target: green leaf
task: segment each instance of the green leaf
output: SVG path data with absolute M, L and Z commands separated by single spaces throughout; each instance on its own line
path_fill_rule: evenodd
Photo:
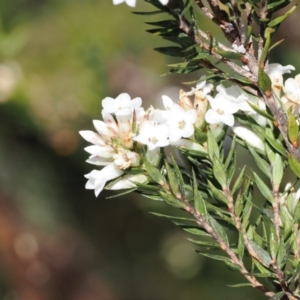
M 228 204 L 228 200 L 227 198 L 222 191 L 218 189 L 209 181 L 208 182 L 209 190 L 214 198 L 224 203 Z
M 289 111 L 288 114 L 288 135 L 289 139 L 292 144 L 296 142 L 298 138 L 299 132 L 298 126 L 296 120 L 291 111 Z
M 227 170 L 231 163 L 234 157 L 236 141 L 236 137 L 235 134 L 231 143 L 230 150 L 227 155 L 226 160 L 224 166 L 225 170 Z
M 210 237 L 210 236 L 203 228 L 192 226 L 185 225 L 174 222 L 175 224 L 179 226 L 185 231 L 192 234 L 197 235 L 203 236 Z
M 271 92 L 271 88 L 272 84 L 270 77 L 263 71 L 265 70 L 259 69 L 258 74 L 258 85 L 260 89 L 261 89 L 263 93 L 270 92 Z
M 280 155 L 276 153 L 274 162 L 272 166 L 272 180 L 274 187 L 274 188 L 278 189 L 280 185 L 282 180 L 284 167 L 283 162 Z
M 252 284 L 248 283 L 239 283 L 241 284 L 227 285 L 230 287 L 234 287 L 232 288 L 239 287 L 250 287 L 248 286 L 252 287 Z
M 208 253 L 204 253 L 199 251 L 195 251 L 198 253 L 199 253 L 199 254 L 212 259 L 216 260 L 227 261 L 231 262 L 231 261 L 228 257 L 217 255 L 212 254 Z
M 247 102 L 252 109 L 260 115 L 266 118 L 267 119 L 271 120 L 273 122 L 275 121 L 274 117 L 266 112 L 267 111 L 262 110 L 256 105 L 248 101 Z
M 218 48 L 214 48 L 215 52 L 219 54 L 226 59 L 230 59 L 229 60 L 235 59 L 240 60 L 243 55 L 240 53 L 232 51 L 225 51 Z
M 208 154 L 212 162 L 216 159 L 219 159 L 219 148 L 216 140 L 211 131 L 208 131 L 207 134 L 208 141 L 207 139 L 208 147 Z
M 227 245 L 229 245 L 229 243 L 227 235 L 224 229 L 215 219 L 210 216 L 208 216 L 208 219 L 210 224 L 213 229 L 218 235 L 220 237 L 224 240 Z
M 289 154 L 288 157 L 288 163 L 291 169 L 295 175 L 299 178 L 300 178 L 300 164 L 293 156 Z
M 138 188 L 134 187 L 136 188 L 132 188 L 124 191 L 115 195 L 109 196 L 105 198 L 107 199 L 111 199 L 119 197 L 133 192 Z
M 285 265 L 288 253 L 287 252 L 283 241 L 281 241 L 279 245 L 277 257 L 277 263 L 280 269 L 281 268 L 282 270 L 282 265 Z
M 282 299 L 282 297 L 286 294 L 282 291 L 280 292 L 279 292 L 275 294 L 270 298 L 268 299 L 271 300 L 278 300 Z
M 278 142 L 278 141 L 271 137 L 267 135 L 265 135 L 265 137 L 268 143 L 279 153 L 283 156 L 286 157 L 286 151 L 282 145 L 282 144 Z
M 226 186 L 226 181 L 227 181 L 225 172 L 222 165 L 221 164 L 218 159 L 215 159 L 213 163 L 213 172 L 215 177 L 222 187 L 223 188 L 227 187 Z
M 144 162 L 145 168 L 148 174 L 153 181 L 161 185 L 163 185 L 166 181 L 164 177 L 161 173 L 159 169 L 158 169 L 152 164 L 149 161 L 145 160 Z
M 167 161 L 165 159 L 165 166 L 167 171 L 168 181 L 170 187 L 173 195 L 178 198 L 179 194 L 179 186 L 178 181 L 176 177 L 175 173 L 169 165 Z
M 274 202 L 274 198 L 272 193 L 265 183 L 261 180 L 259 176 L 254 172 L 253 173 L 255 178 L 255 182 L 261 193 L 270 203 L 272 203 Z
M 184 8 L 182 12 L 182 15 L 184 15 L 191 7 L 193 3 L 193 0 L 187 0 L 184 6 Z
M 211 249 L 220 249 L 220 245 L 216 242 L 210 241 L 204 241 L 196 240 L 188 238 L 189 239 L 186 239 L 194 244 L 210 248 Z
M 154 215 L 158 217 L 161 217 L 175 220 L 179 220 L 190 221 L 195 222 L 195 220 L 191 218 L 180 217 L 176 216 L 169 215 L 153 212 L 149 212 L 149 213 Z
M 272 223 L 270 226 L 270 241 L 269 245 L 270 253 L 273 259 L 275 259 L 277 255 L 279 245 L 277 236 L 276 232 L 275 227 Z
M 207 216 L 208 216 L 206 205 L 204 199 L 203 199 L 201 194 L 198 189 L 197 179 L 195 174 L 194 170 L 192 170 L 193 178 L 193 188 L 194 200 L 194 204 L 195 210 L 199 213 L 207 220 Z
M 255 161 L 260 170 L 268 177 L 271 178 L 271 172 L 270 165 L 262 158 L 261 158 L 251 146 L 247 145 L 247 146 Z
M 240 216 L 242 212 L 244 207 L 243 204 L 243 197 L 242 192 L 239 192 L 239 194 L 237 196 L 235 204 L 234 211 L 237 216 Z
M 140 15 L 154 15 L 163 13 L 167 13 L 164 11 L 159 10 L 157 11 L 142 12 L 132 12 L 133 14 Z
M 263 66 L 268 57 L 269 51 L 269 49 L 271 45 L 271 37 L 274 32 L 275 32 L 275 29 L 270 27 L 267 27 L 264 32 L 265 41 L 264 42 L 264 46 L 260 56 L 260 66 Z M 271 84 L 268 89 L 263 89 L 260 85 L 260 79 L 265 78 L 262 80 L 264 83 L 264 84 L 271 81 L 267 74 L 264 72 L 262 68 L 260 68 L 259 71 L 258 80 L 259 86 L 264 93 L 268 96 L 269 93 L 271 97 Z M 266 84 L 269 85 L 269 84 L 270 83 Z
M 238 255 L 241 261 L 242 259 L 243 261 L 245 246 L 243 236 L 243 235 L 240 231 L 239 235 L 238 244 Z
M 176 198 L 172 195 L 168 193 L 164 192 L 160 192 L 160 195 L 163 200 L 169 205 L 173 206 L 177 208 L 182 208 L 186 205 L 185 204 L 181 202 Z
M 268 252 L 265 250 L 260 246 L 252 240 L 249 240 L 249 243 L 256 254 L 259 261 L 261 263 L 265 266 L 268 267 L 271 263 L 272 259 Z
M 298 6 L 294 6 L 283 15 L 281 15 L 269 22 L 268 25 L 270 27 L 274 27 L 280 24 L 281 23 L 288 17 L 292 14 L 297 7 Z
M 237 179 L 236 179 L 232 189 L 231 190 L 232 195 L 236 193 L 236 192 L 240 187 L 242 183 L 243 177 L 244 179 L 244 175 L 246 168 L 246 167 L 245 165 L 241 171 L 240 171 L 238 176 Z
M 173 156 L 171 158 L 175 174 L 177 182 L 179 187 L 179 191 L 181 195 L 181 198 L 184 198 L 186 193 L 185 192 L 185 184 L 182 175 L 182 173 L 179 168 Z

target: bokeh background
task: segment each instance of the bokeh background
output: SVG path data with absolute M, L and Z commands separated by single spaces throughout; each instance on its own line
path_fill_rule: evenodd
M 259 293 L 249 288 L 233 289 L 227 285 L 244 282 L 242 278 L 221 264 L 204 259 L 195 252 L 195 247 L 187 241 L 188 236 L 169 221 L 155 216 L 148 212 L 173 212 L 161 203 L 138 197 L 134 194 L 121 198 L 106 199 L 114 194 L 104 192 L 96 199 L 92 191 L 85 191 L 84 186 L 86 181 L 83 176 L 94 168 L 84 162 L 89 155 L 82 150 L 88 144 L 79 137 L 78 130 L 93 130 L 92 120 L 100 118 L 101 100 L 107 96 L 115 97 L 122 92 L 128 92 L 132 97 L 139 96 L 143 98 L 145 108 L 151 104 L 159 105 L 161 95 L 166 94 L 176 98 L 182 81 L 188 79 L 180 76 L 162 76 L 170 59 L 152 50 L 167 43 L 144 32 L 149 26 L 142 23 L 155 19 L 134 15 L 126 5 L 113 6 L 110 0 L 0 0 L 0 300 L 172 300 L 192 299 L 265 299 Z M 300 66 L 299 53 L 300 49 L 299 9 L 282 27 L 276 38 L 288 37 L 286 42 L 274 51 L 272 61 Z M 219 31 L 202 17 L 199 22 L 218 35 Z M 152 8 L 140 0 L 136 10 Z M 195 73 L 190 79 L 196 80 L 200 75 Z

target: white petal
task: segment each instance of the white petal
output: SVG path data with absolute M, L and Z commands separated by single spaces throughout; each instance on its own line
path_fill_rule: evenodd
M 116 5 L 123 3 L 125 0 L 113 0 L 113 4 Z
M 135 7 L 136 3 L 136 0 L 126 0 L 126 3 L 128 6 Z
M 170 0 L 158 0 L 162 3 L 160 4 L 167 5 L 169 1 Z
M 234 125 L 234 116 L 230 114 L 227 115 L 223 114 L 225 115 L 220 115 L 220 120 L 225 124 L 231 127 Z
M 87 130 L 85 131 L 80 131 L 79 134 L 87 141 L 93 144 L 100 145 L 105 145 L 105 141 L 100 137 L 100 135 L 92 131 Z
M 104 146 L 92 145 L 85 148 L 83 149 L 90 154 L 97 156 L 103 157 L 104 158 L 112 158 L 115 153 L 115 152 L 113 148 L 109 146 Z
M 163 95 L 162 98 L 164 106 L 166 110 L 171 110 L 174 104 L 173 100 L 169 97 L 165 95 Z
M 101 136 L 105 136 L 109 137 L 111 134 L 108 129 L 106 124 L 102 121 L 98 120 L 93 120 L 93 122 L 94 126 L 97 131 Z
M 206 112 L 205 117 L 205 119 L 207 123 L 213 124 L 218 123 L 221 121 L 220 116 L 220 114 L 219 114 L 212 109 L 210 109 Z
M 112 162 L 111 161 L 109 158 L 109 160 L 106 158 L 101 157 L 92 155 L 92 157 L 91 155 L 87 161 L 86 159 L 86 162 L 91 164 L 101 166 L 105 166 Z

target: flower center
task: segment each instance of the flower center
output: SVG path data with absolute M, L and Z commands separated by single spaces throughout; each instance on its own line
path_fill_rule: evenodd
M 180 121 L 178 124 L 178 128 L 182 130 L 183 129 L 185 128 L 186 122 L 184 121 Z

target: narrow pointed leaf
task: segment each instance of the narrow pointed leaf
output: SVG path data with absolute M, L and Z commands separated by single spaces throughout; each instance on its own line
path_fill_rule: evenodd
M 267 177 L 271 178 L 271 172 L 270 165 L 258 154 L 256 152 L 251 146 L 247 145 L 249 150 L 253 157 L 256 163 L 259 168 Z
M 249 240 L 249 242 L 255 253 L 256 253 L 257 257 L 256 257 L 259 261 L 261 263 L 265 266 L 268 267 L 271 263 L 272 259 L 269 253 L 256 243 L 252 240 Z
M 293 112 L 289 112 L 288 115 L 288 136 L 291 143 L 295 143 L 297 141 L 299 134 L 298 124 L 297 123 L 295 118 L 292 113 Z
M 222 187 L 226 187 L 226 181 L 227 181 L 225 172 L 224 171 L 223 167 L 219 161 L 218 159 L 215 159 L 213 163 L 213 172 L 215 177 L 219 183 Z
M 210 216 L 209 217 L 208 216 L 209 222 L 212 227 L 217 234 L 225 241 L 228 246 L 229 244 L 229 243 L 227 235 L 224 229 L 215 219 Z
M 298 6 L 293 6 L 292 8 L 283 15 L 280 16 L 269 22 L 268 25 L 270 27 L 274 27 L 280 24 L 281 23 L 288 17 L 292 14 L 297 7 Z
M 246 167 L 245 165 L 242 170 L 239 173 L 239 175 L 235 181 L 235 182 L 232 189 L 231 188 L 231 193 L 234 194 L 235 194 L 238 189 L 239 189 L 242 183 Z
M 208 216 L 206 205 L 204 199 L 203 199 L 201 194 L 198 190 L 198 188 L 196 176 L 194 170 L 192 170 L 193 176 L 193 186 L 194 204 L 195 210 L 199 213 L 206 219 L 207 219 L 207 214 Z
M 300 178 L 300 164 L 293 156 L 289 154 L 288 157 L 288 162 L 291 169 L 295 175 L 299 178 Z
M 280 155 L 276 153 L 274 162 L 272 166 L 272 180 L 274 187 L 278 189 L 281 183 L 283 176 L 283 171 L 284 169 L 283 162 Z
M 254 172 L 253 173 L 255 178 L 255 182 L 259 189 L 262 195 L 271 203 L 275 202 L 274 201 L 274 198 L 272 193 L 265 183 L 261 180 L 259 176 Z

